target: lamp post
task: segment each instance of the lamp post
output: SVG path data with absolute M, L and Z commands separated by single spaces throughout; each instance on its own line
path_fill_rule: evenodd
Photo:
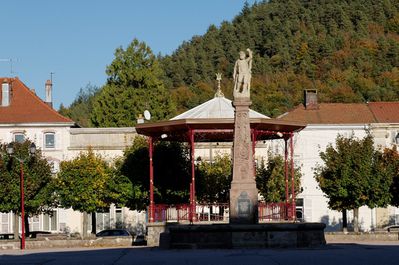
M 20 164 L 20 194 L 21 202 L 20 200 L 21 214 L 21 249 L 25 249 L 25 218 L 24 220 L 25 214 L 24 193 L 24 178 L 23 163 L 24 163 L 26 159 L 19 158 L 14 155 L 14 148 L 12 143 L 7 144 L 7 153 L 11 156 L 15 158 Z M 31 143 L 30 147 L 29 148 L 29 155 L 34 155 L 36 151 L 36 147 L 34 143 Z

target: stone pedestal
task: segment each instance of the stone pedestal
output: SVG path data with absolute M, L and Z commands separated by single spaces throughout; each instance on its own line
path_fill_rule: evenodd
M 320 247 L 326 244 L 324 233 L 325 224 L 319 223 L 271 223 L 269 224 L 253 224 L 249 225 L 239 224 L 224 224 L 202 225 L 174 225 L 169 227 L 167 232 L 162 235 L 160 248 L 200 249 L 223 248 L 288 248 Z
M 257 206 L 258 193 L 255 180 L 255 172 L 252 145 L 249 112 L 249 106 L 252 104 L 249 98 L 244 97 L 242 98 L 236 98 L 233 103 L 235 110 L 235 122 L 233 146 L 233 175 L 230 192 L 230 224 L 254 224 L 258 222 L 258 204 Z

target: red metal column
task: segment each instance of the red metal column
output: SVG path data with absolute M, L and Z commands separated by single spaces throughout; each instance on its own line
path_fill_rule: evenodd
M 190 149 L 191 167 L 191 174 L 192 180 L 191 178 L 190 193 L 190 222 L 196 221 L 195 211 L 196 207 L 195 198 L 196 198 L 195 191 L 195 160 L 194 153 L 195 149 L 194 136 L 194 130 L 190 129 L 189 132 Z
M 285 193 L 286 201 L 285 199 L 286 211 L 287 215 L 286 218 L 288 218 L 288 212 L 289 198 L 289 194 L 288 177 L 288 139 L 286 138 L 284 138 L 285 144 L 285 156 L 284 161 L 285 169 L 284 167 L 285 181 Z
M 21 249 L 25 249 L 25 216 L 24 197 L 24 180 L 23 163 L 24 162 L 20 161 L 20 187 L 21 205 Z
M 292 202 L 291 200 L 292 206 L 292 219 L 295 220 L 296 218 L 296 207 L 295 184 L 295 180 L 294 161 L 294 145 L 293 138 L 294 134 L 292 132 L 290 135 L 290 140 L 291 158 L 291 184 Z
M 153 161 L 153 141 L 152 137 L 148 137 L 149 149 L 149 164 L 150 184 L 150 199 L 149 222 L 151 223 L 155 221 L 154 219 L 155 217 L 154 192 L 154 188 L 153 183 L 154 185 Z

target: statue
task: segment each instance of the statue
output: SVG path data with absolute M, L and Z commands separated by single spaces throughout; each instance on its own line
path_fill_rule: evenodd
M 241 50 L 239 54 L 240 58 L 236 61 L 234 68 L 233 76 L 234 80 L 234 93 L 233 91 L 234 98 L 244 97 L 249 98 L 250 96 L 250 83 L 251 79 L 252 59 L 252 51 L 249 49 L 247 49 L 248 55 L 248 57 L 246 57 L 246 53 L 242 51 Z

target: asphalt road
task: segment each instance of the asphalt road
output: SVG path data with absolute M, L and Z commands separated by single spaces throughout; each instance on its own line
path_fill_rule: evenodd
M 58 249 L 36 250 L 0 250 L 0 265 L 7 265 L 15 264 L 22 265 L 34 264 L 41 265 L 67 265 L 80 264 L 87 265 L 96 264 L 116 265 L 129 264 L 152 265 L 177 265 L 181 264 L 188 265 L 255 265 L 313 265 L 328 264 L 341 265 L 347 264 L 354 265 L 386 265 L 390 264 L 395 265 L 399 265 L 399 242 L 366 242 L 359 244 L 349 244 L 339 243 L 329 244 L 324 247 L 312 249 L 262 249 L 230 250 L 162 250 L 155 248 L 137 247 L 125 248 L 89 249 L 91 248 L 79 249 Z

